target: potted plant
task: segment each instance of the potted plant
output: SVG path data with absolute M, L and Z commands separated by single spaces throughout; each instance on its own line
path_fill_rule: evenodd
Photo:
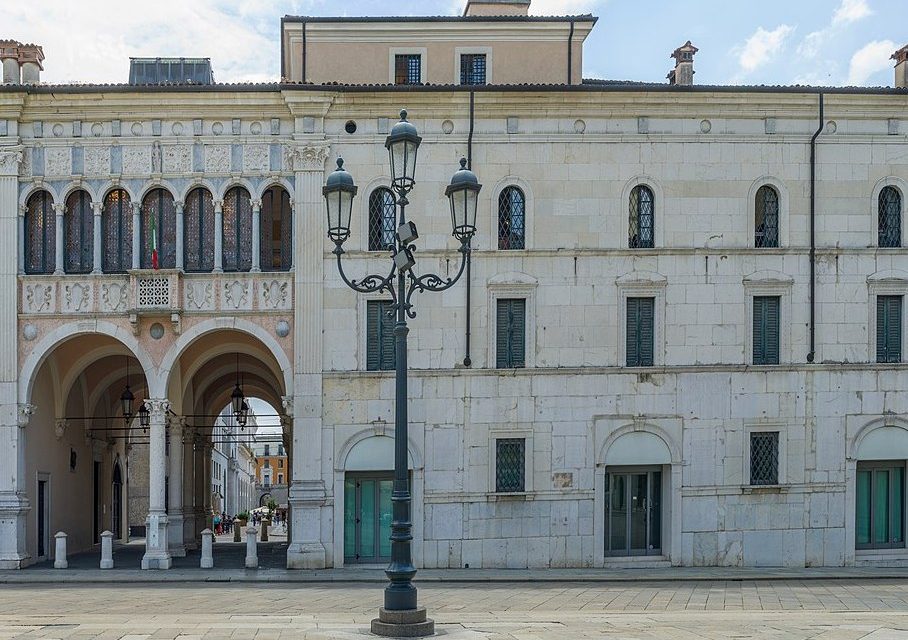
M 240 522 L 240 526 L 243 527 L 247 526 L 248 522 L 248 511 L 244 511 L 239 513 L 236 517 Z

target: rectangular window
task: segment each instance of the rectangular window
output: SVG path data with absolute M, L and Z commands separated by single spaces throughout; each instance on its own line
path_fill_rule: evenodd
M 526 303 L 525 299 L 497 299 L 496 329 L 496 368 L 521 368 L 525 366 L 525 353 L 526 331 L 525 313 Z
M 879 363 L 896 363 L 901 361 L 901 334 L 902 296 L 881 295 L 877 296 L 876 321 L 877 351 L 875 360 Z
M 265 446 L 264 444 L 264 456 L 269 456 L 270 454 L 270 445 L 266 444 Z
M 780 296 L 754 296 L 753 301 L 753 365 L 764 365 L 779 364 L 780 351 L 779 347 L 780 327 Z
M 525 490 L 525 438 L 502 438 L 496 440 L 496 456 L 495 460 L 496 466 L 496 492 L 502 493 L 513 492 L 521 492 Z
M 653 366 L 654 362 L 654 318 L 655 298 L 649 297 L 643 298 L 629 297 L 626 301 L 626 363 L 628 367 Z
M 779 453 L 779 432 L 751 432 L 750 437 L 750 485 L 778 485 Z
M 855 541 L 857 549 L 873 549 L 900 548 L 905 546 L 904 527 L 904 506 L 905 472 L 904 462 L 880 462 L 857 463 L 855 509 Z
M 367 370 L 372 371 L 395 369 L 395 340 L 394 333 L 395 319 L 389 314 L 392 302 L 388 301 L 367 301 Z
M 462 54 L 460 68 L 460 81 L 461 85 L 482 85 L 486 84 L 486 54 Z
M 421 83 L 421 54 L 395 54 L 395 84 L 402 85 L 413 85 Z

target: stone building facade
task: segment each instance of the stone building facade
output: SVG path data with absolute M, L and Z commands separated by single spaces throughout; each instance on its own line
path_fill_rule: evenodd
M 582 40 L 596 22 L 593 17 L 527 18 L 525 2 L 470 2 L 467 17 L 443 19 L 283 19 L 284 81 L 267 85 L 74 86 L 10 83 L 0 87 L 0 546 L 0 567 L 17 568 L 52 554 L 48 536 L 66 529 L 73 550 L 91 548 L 99 528 L 127 536 L 122 494 L 142 475 L 148 496 L 146 568 L 165 568 L 197 540 L 210 512 L 211 416 L 228 404 L 239 367 L 245 391 L 281 411 L 291 472 L 289 567 L 322 567 L 381 561 L 393 431 L 393 376 L 380 349 L 380 298 L 351 293 L 339 278 L 325 229 L 322 185 L 340 155 L 359 186 L 345 268 L 356 276 L 387 270 L 381 223 L 387 219 L 385 136 L 403 106 L 423 137 L 409 213 L 419 226 L 417 270 L 453 274 L 459 266 L 443 191 L 463 155 L 483 183 L 469 279 L 441 295 L 417 297 L 410 335 L 410 458 L 417 567 L 607 567 L 631 565 L 829 566 L 908 563 L 904 539 L 908 421 L 904 297 L 908 292 L 905 223 L 908 171 L 908 92 L 904 89 L 692 86 L 692 57 L 680 56 L 674 85 L 580 80 Z M 536 40 L 554 61 L 526 84 L 512 51 Z M 350 68 L 333 68 L 327 50 L 345 42 Z M 137 411 L 124 421 L 120 399 L 128 383 Z M 151 268 L 155 236 L 160 270 Z

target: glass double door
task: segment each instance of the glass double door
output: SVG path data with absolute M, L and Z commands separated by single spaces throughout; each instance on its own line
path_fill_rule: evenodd
M 855 509 L 856 515 L 856 536 L 855 541 L 857 549 L 878 549 L 901 548 L 905 546 L 904 523 L 905 483 L 905 466 L 903 462 L 874 462 L 872 463 L 859 463 L 857 468 Z
M 391 549 L 390 536 L 391 532 L 392 510 L 391 498 L 393 487 L 393 473 L 347 473 L 345 478 L 344 501 L 344 563 L 382 563 L 390 561 Z
M 609 471 L 606 475 L 606 531 L 605 554 L 611 556 L 661 555 L 662 505 L 662 472 L 658 469 L 635 469 L 627 471 L 619 470 Z

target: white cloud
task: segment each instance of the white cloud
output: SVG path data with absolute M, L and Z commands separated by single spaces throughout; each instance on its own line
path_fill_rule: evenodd
M 802 57 L 812 58 L 817 56 L 824 43 L 828 40 L 831 33 L 831 29 L 824 29 L 809 33 L 798 46 L 797 50 L 797 54 Z
M 574 15 L 588 13 L 592 13 L 595 9 L 603 4 L 605 0 L 532 0 L 530 7 L 530 14 L 537 15 Z
M 847 85 L 857 86 L 866 84 L 871 76 L 890 67 L 890 56 L 897 47 L 895 42 L 888 40 L 872 41 L 854 53 L 850 61 Z
M 857 21 L 872 14 L 873 13 L 866 0 L 842 0 L 841 4 L 835 11 L 832 22 L 833 25 L 845 24 Z
M 788 25 L 783 24 L 770 31 L 760 27 L 753 33 L 743 45 L 736 47 L 733 51 L 738 57 L 739 66 L 744 73 L 749 73 L 764 65 L 781 52 L 787 39 L 793 33 L 794 28 Z

